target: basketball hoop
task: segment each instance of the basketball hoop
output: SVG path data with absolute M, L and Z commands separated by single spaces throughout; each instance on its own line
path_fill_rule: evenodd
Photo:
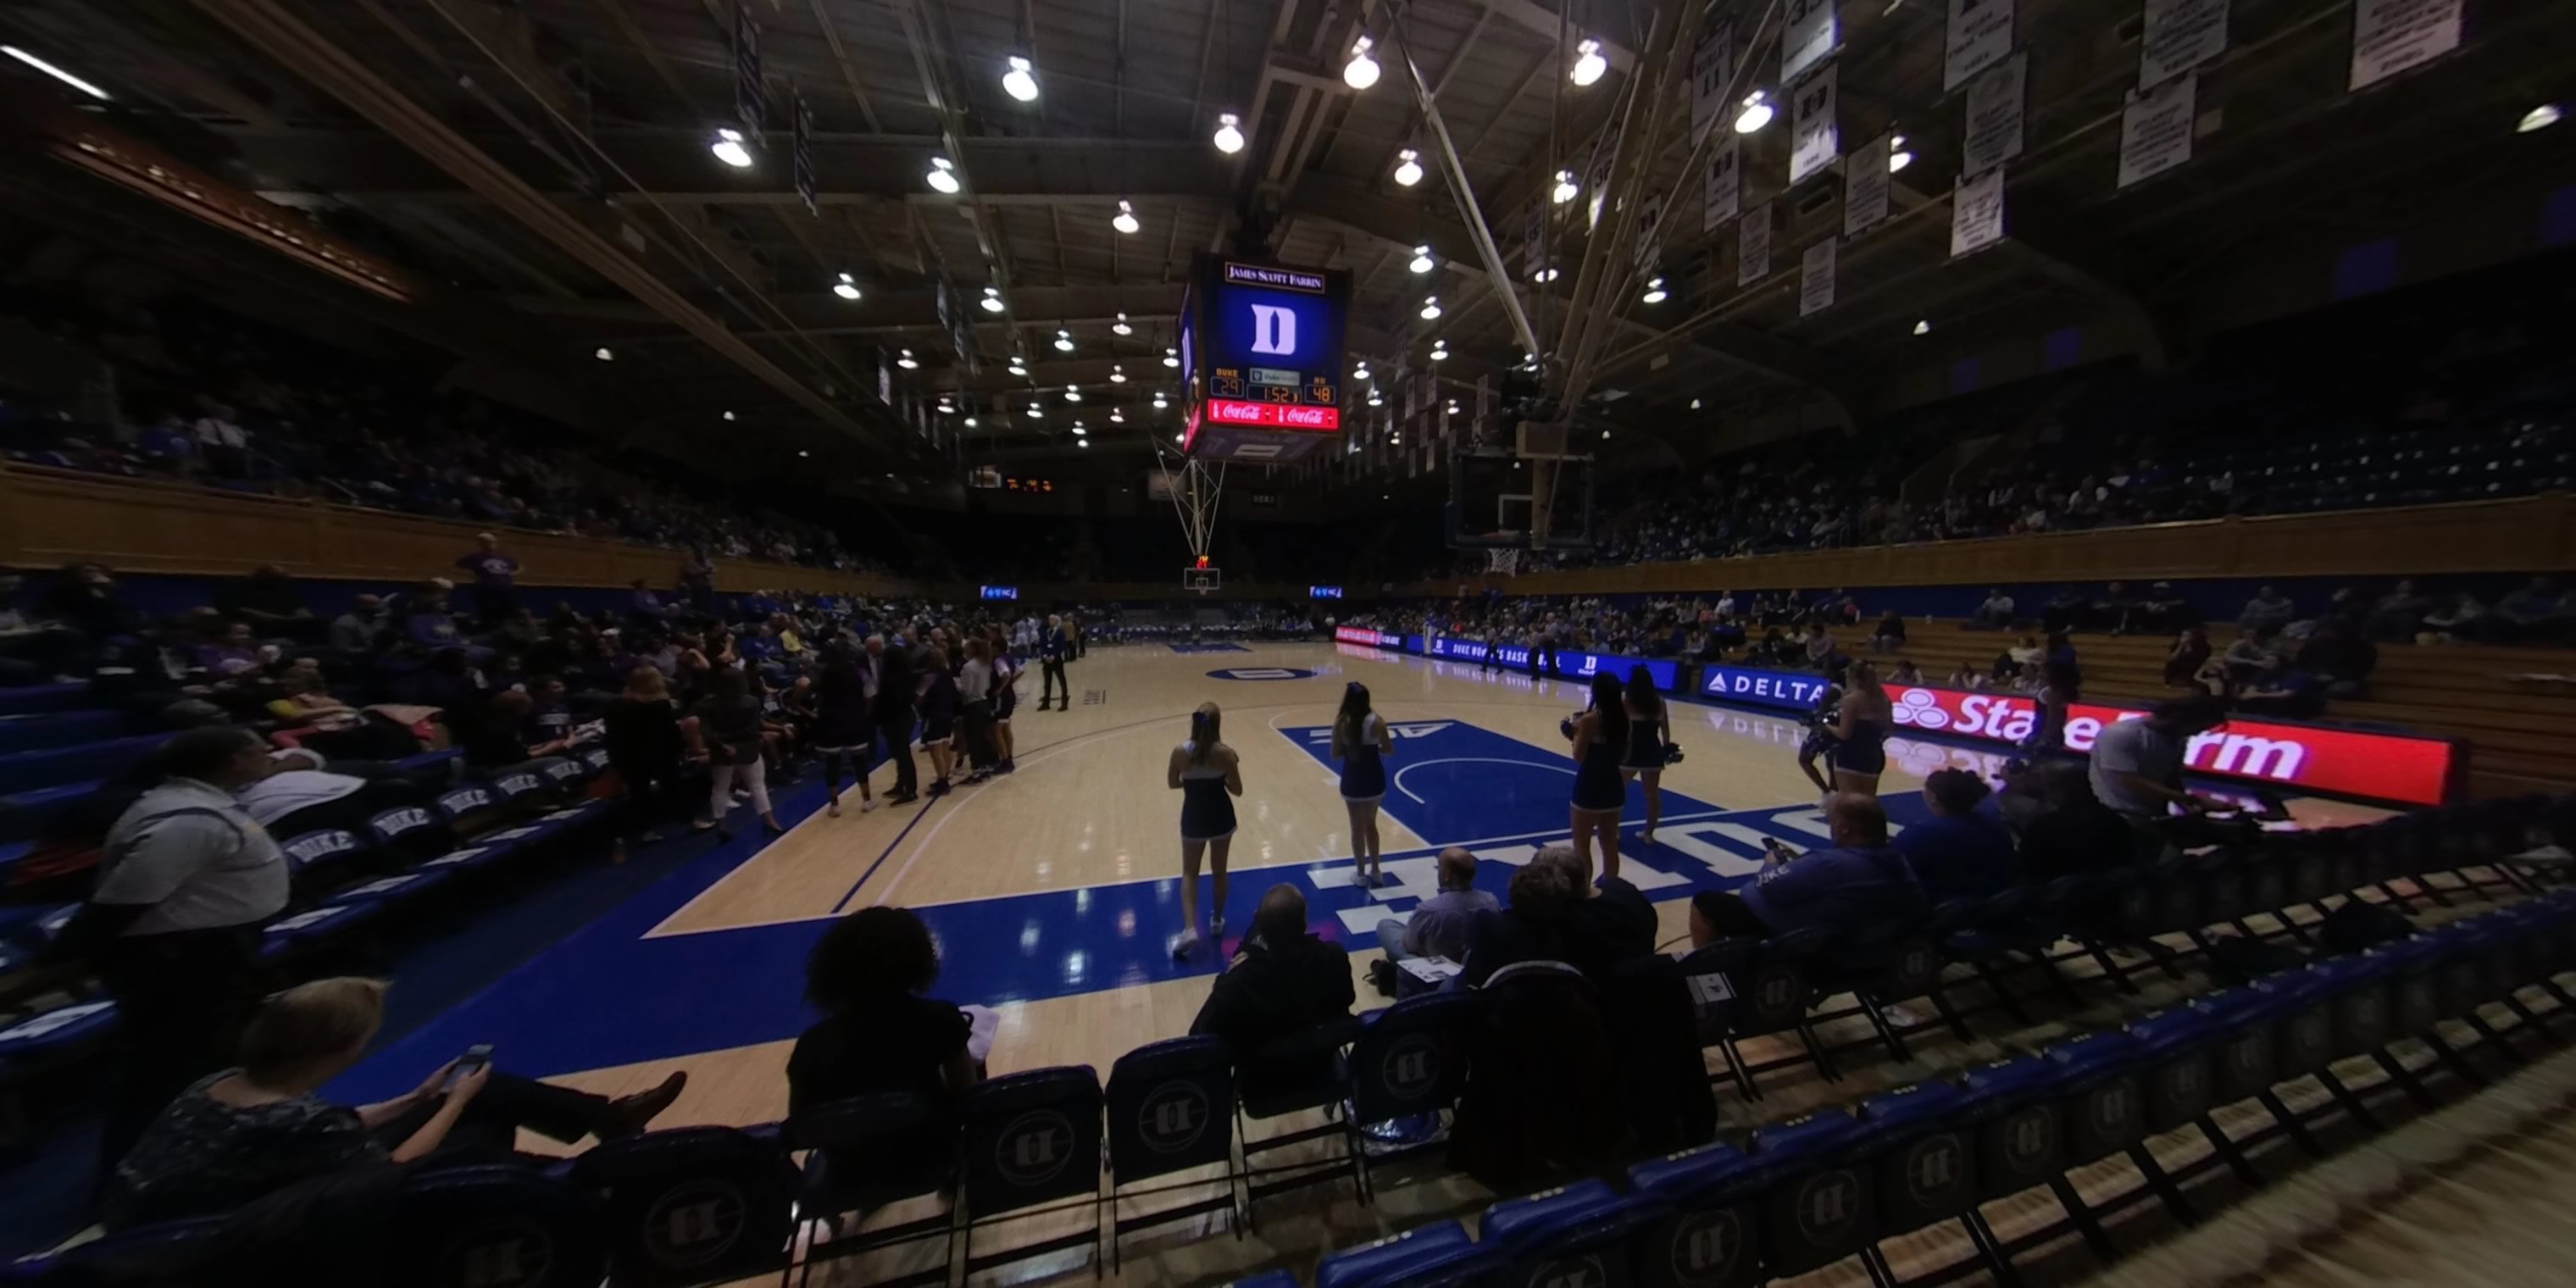
M 1220 460 L 1213 469 L 1197 457 L 1184 456 L 1177 473 L 1162 452 L 1155 455 L 1165 480 L 1191 556 L 1191 566 L 1184 570 L 1183 588 L 1203 594 L 1217 590 L 1217 571 L 1209 566 L 1214 526 L 1222 494 L 1225 464 Z M 1192 584 L 1191 573 L 1206 572 L 1207 585 Z

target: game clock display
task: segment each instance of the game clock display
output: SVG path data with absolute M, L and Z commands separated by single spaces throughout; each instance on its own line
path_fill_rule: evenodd
M 1179 347 L 1187 383 L 1184 393 L 1184 451 L 1205 459 L 1277 462 L 1299 459 L 1342 427 L 1340 372 L 1345 362 L 1344 327 L 1349 291 L 1348 273 L 1207 258 L 1197 264 L 1182 312 Z

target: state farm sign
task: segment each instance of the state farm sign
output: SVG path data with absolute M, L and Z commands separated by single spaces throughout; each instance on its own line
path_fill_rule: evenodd
M 2315 791 L 2427 805 L 2445 802 L 2464 758 L 2460 747 L 2449 740 L 2237 718 L 2190 741 L 2185 762 L 2191 772 L 2293 786 Z M 2040 717 L 2034 700 L 2021 695 L 1888 685 L 1896 725 L 1928 733 L 2018 744 L 2036 729 Z M 2070 712 L 2064 739 L 2069 750 L 2088 754 L 2105 724 L 2145 716 L 2141 709 L 2077 703 Z

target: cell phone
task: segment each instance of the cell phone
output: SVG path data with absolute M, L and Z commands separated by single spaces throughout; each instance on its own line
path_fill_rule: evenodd
M 439 1089 L 441 1095 L 450 1093 L 462 1078 L 486 1067 L 490 1064 L 493 1048 L 490 1044 L 477 1044 L 470 1047 L 450 1070 Z
M 1763 841 L 1763 847 L 1767 856 L 1775 862 L 1787 863 L 1796 857 L 1796 853 L 1775 838 L 1766 837 Z

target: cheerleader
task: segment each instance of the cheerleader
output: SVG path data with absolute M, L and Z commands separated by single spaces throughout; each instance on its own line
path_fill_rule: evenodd
M 931 759 L 932 776 L 926 795 L 936 798 L 950 793 L 949 776 L 953 766 L 952 742 L 959 708 L 959 691 L 945 651 L 935 645 L 924 653 L 917 697 L 921 723 L 920 744 Z
M 1167 787 L 1183 792 L 1181 823 L 1184 928 L 1173 949 L 1175 959 L 1184 959 L 1199 942 L 1197 884 L 1202 858 L 1207 858 L 1213 882 L 1209 937 L 1222 946 L 1230 842 L 1237 825 L 1232 799 L 1244 793 L 1237 754 L 1221 740 L 1220 708 L 1211 701 L 1198 707 L 1191 717 L 1190 738 L 1172 751 L 1167 768 Z
M 1012 654 L 1014 650 L 1002 648 L 996 631 L 992 662 L 994 674 L 994 737 L 998 759 L 995 769 L 997 773 L 1008 774 L 1015 771 L 1012 716 L 1016 703 L 1016 685 L 1023 668 Z
M 1853 661 L 1847 669 L 1849 684 L 1837 708 L 1837 718 L 1829 730 L 1834 740 L 1833 791 L 1875 797 L 1885 765 L 1884 740 L 1893 726 L 1892 704 L 1871 661 Z
M 1629 723 L 1626 754 L 1620 766 L 1624 776 L 1634 776 L 1642 785 L 1645 807 L 1645 825 L 1639 838 L 1642 845 L 1652 847 L 1661 809 L 1660 776 L 1668 760 L 1667 748 L 1671 741 L 1667 707 L 1646 667 L 1633 667 L 1625 687 L 1624 701 Z
M 1366 890 L 1379 886 L 1381 847 L 1377 816 L 1387 787 L 1384 757 L 1393 753 L 1391 734 L 1385 722 L 1371 711 L 1369 690 L 1359 682 L 1349 683 L 1331 733 L 1331 755 L 1342 762 L 1340 792 L 1349 815 L 1355 864 L 1351 883 Z
M 811 695 L 814 712 L 812 740 L 823 764 L 828 799 L 827 816 L 840 818 L 842 774 L 854 768 L 862 813 L 876 809 L 879 803 L 871 794 L 868 777 L 876 730 L 871 718 L 866 682 L 847 646 L 836 639 L 823 647 Z
M 1602 854 L 1599 870 L 1604 877 L 1616 877 L 1619 869 L 1617 826 L 1626 793 L 1620 763 L 1629 752 L 1630 724 L 1621 684 L 1612 674 L 1597 674 L 1591 682 L 1592 707 L 1564 726 L 1577 767 L 1569 808 L 1573 843 L 1586 865 L 1590 865 L 1593 842 L 1597 836 Z

